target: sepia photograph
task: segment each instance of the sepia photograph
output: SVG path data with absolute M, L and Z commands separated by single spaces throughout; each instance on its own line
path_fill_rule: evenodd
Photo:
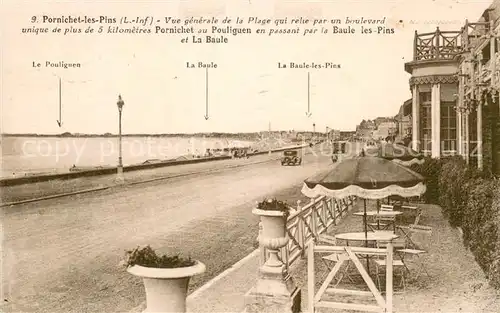
M 85 0 L 3 0 L 0 4 L 0 313 L 298 313 L 377 312 L 386 313 L 500 313 L 500 0 Z

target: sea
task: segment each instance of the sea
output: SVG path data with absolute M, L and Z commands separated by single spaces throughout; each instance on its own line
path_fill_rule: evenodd
M 106 167 L 117 165 L 119 154 L 119 137 L 28 137 L 6 136 L 1 138 L 0 149 L 0 178 L 5 178 L 39 174 L 46 174 L 68 172 L 71 167 L 75 166 L 79 168 Z M 207 149 L 222 149 L 232 147 L 240 148 L 252 145 L 251 141 L 234 140 L 225 138 L 205 137 L 157 137 L 143 136 L 131 137 L 122 137 L 122 161 L 124 165 L 142 164 L 146 161 L 154 162 L 177 158 L 183 156 L 204 155 Z

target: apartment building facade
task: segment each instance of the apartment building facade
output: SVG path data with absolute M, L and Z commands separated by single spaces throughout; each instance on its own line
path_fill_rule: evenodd
M 500 0 L 495 0 L 484 12 L 477 22 L 466 22 L 460 31 L 442 31 L 438 28 L 432 33 L 415 33 L 414 42 L 414 57 L 412 61 L 405 64 L 405 70 L 412 75 L 409 82 L 412 95 L 412 145 L 414 149 L 436 157 L 458 154 L 479 168 L 488 170 L 496 174 L 500 174 L 500 104 L 498 96 L 500 88 L 500 56 L 499 52 L 500 40 Z

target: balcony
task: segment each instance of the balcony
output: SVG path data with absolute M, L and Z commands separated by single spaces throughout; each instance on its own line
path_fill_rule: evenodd
M 466 20 L 465 24 L 461 31 L 462 35 L 462 39 L 463 47 L 465 51 L 469 51 L 474 48 L 481 44 L 485 37 L 489 32 L 491 26 L 489 22 L 480 22 L 470 23 Z
M 461 53 L 462 49 L 461 40 L 462 36 L 462 32 L 458 31 L 440 31 L 438 27 L 435 32 L 419 34 L 415 31 L 414 46 L 414 61 L 441 60 L 453 60 Z
M 491 79 L 492 69 L 492 60 L 493 62 L 495 61 L 490 59 L 482 66 L 481 71 L 477 71 L 476 74 L 478 78 L 478 82 L 480 83 L 484 83 L 490 80 Z
M 499 91 L 500 91 L 500 54 L 498 51 L 495 55 L 493 61 L 496 63 L 492 67 L 491 81 L 492 87 Z
M 414 56 L 413 61 L 440 61 L 453 60 L 465 51 L 469 51 L 481 43 L 489 32 L 490 26 L 488 22 L 469 23 L 467 20 L 463 28 L 459 31 L 442 31 L 438 28 L 433 33 L 423 33 L 419 34 L 415 31 L 414 44 Z

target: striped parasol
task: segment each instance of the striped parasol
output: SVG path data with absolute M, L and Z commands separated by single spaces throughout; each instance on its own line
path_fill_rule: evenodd
M 348 159 L 338 162 L 331 171 L 306 179 L 301 192 L 308 197 L 313 198 L 324 195 L 336 198 L 344 198 L 348 196 L 355 196 L 366 199 L 382 199 L 392 195 L 397 195 L 403 197 L 410 197 L 419 196 L 426 191 L 426 187 L 424 183 L 424 177 L 408 168 L 394 162 L 382 158 L 365 156 Z
M 366 199 L 382 199 L 394 195 L 405 197 L 419 196 L 426 191 L 426 187 L 424 183 L 424 177 L 406 167 L 386 159 L 376 157 L 364 156 L 358 156 L 353 158 L 342 161 L 334 165 L 333 169 L 325 173 L 306 179 L 303 184 L 302 193 L 308 197 L 313 198 L 320 196 L 324 196 L 336 198 L 344 198 L 348 196 L 356 196 L 364 199 L 364 212 L 363 219 L 365 236 L 367 239 L 367 226 Z
M 379 157 L 385 159 L 390 160 L 405 166 L 410 166 L 413 164 L 422 164 L 424 161 L 424 156 L 423 154 L 403 145 L 397 144 L 387 143 L 383 143 L 375 147 L 370 147 L 365 150 L 365 155 L 370 156 Z

